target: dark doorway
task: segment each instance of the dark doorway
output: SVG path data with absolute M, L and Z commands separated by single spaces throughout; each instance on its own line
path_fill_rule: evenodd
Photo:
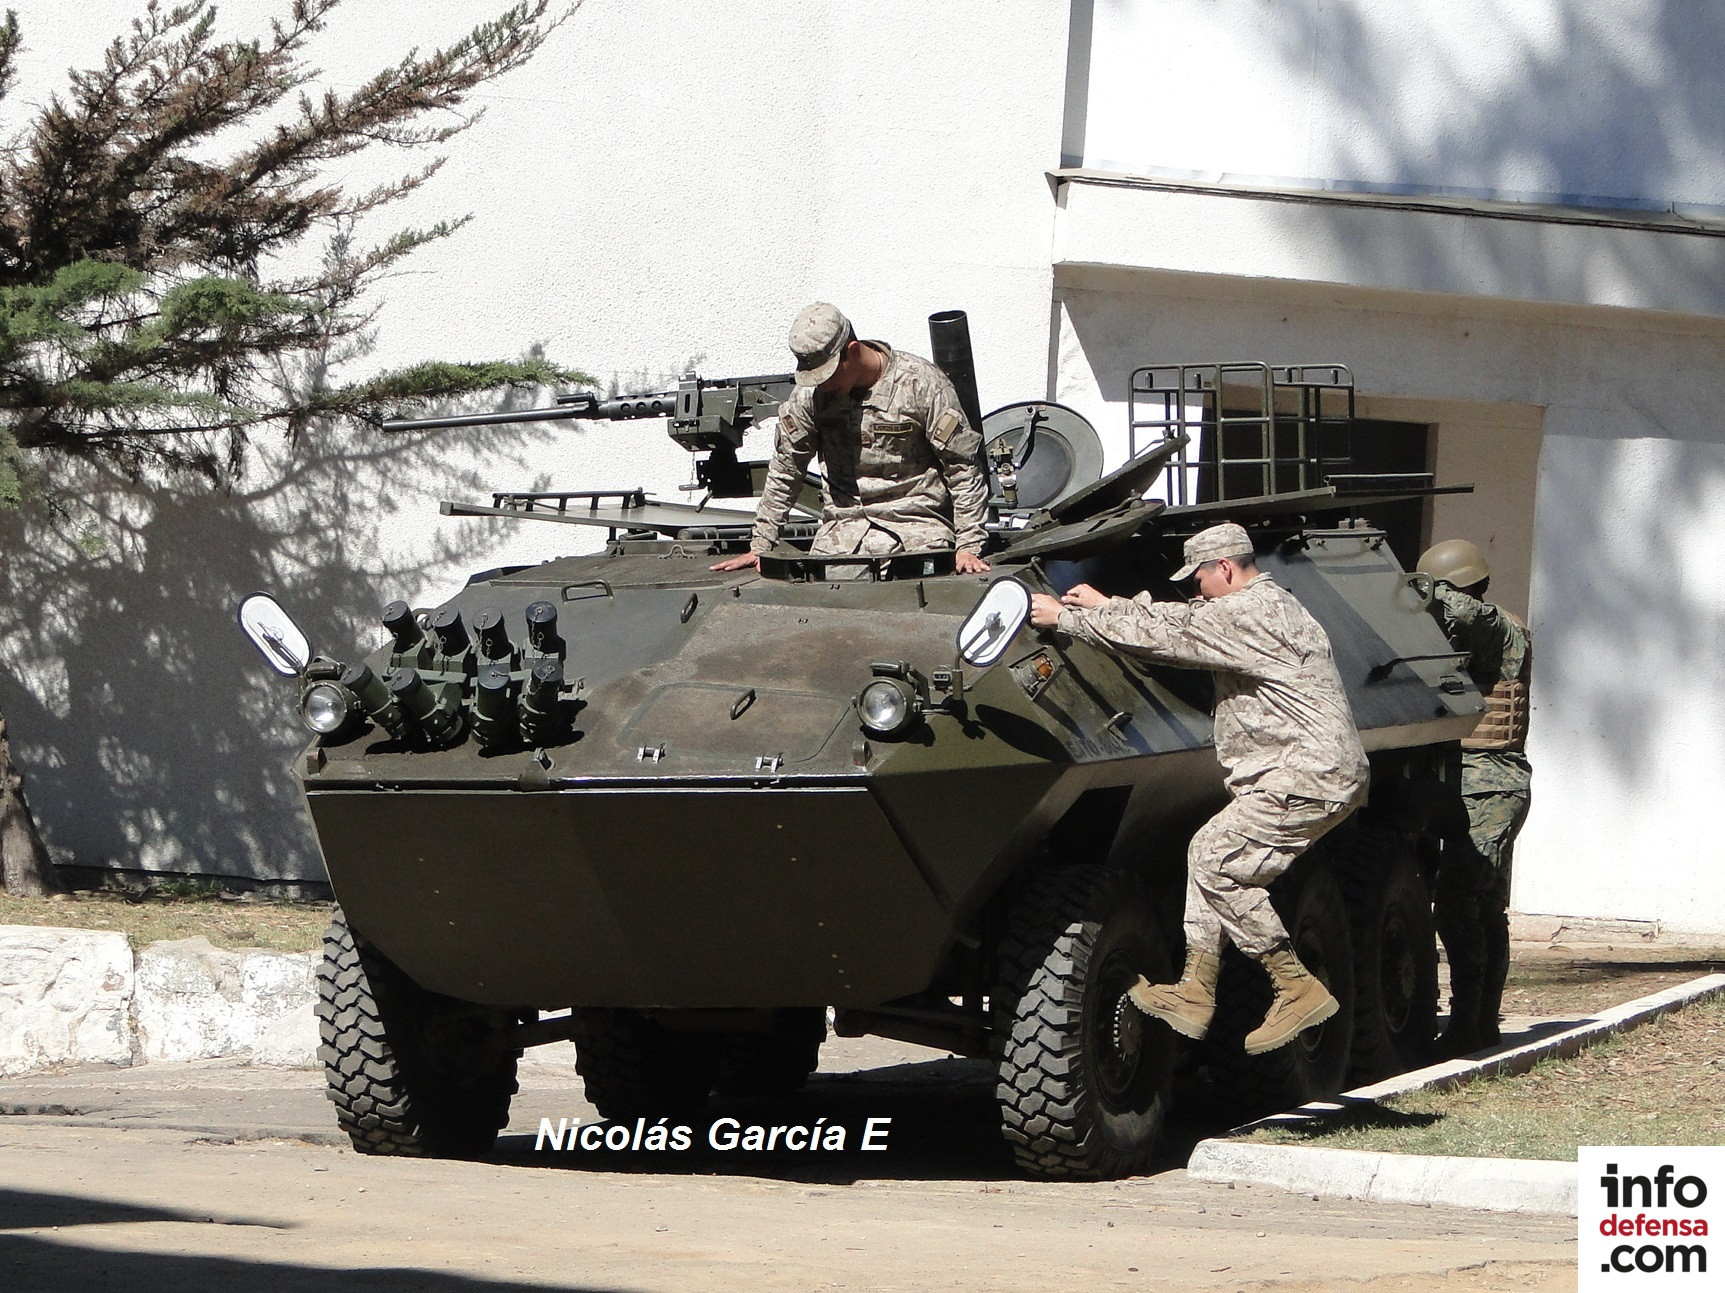
M 1430 426 L 1419 423 L 1355 419 L 1350 439 L 1349 465 L 1339 471 L 1361 474 L 1421 474 L 1430 472 Z M 1404 569 L 1411 570 L 1429 542 L 1430 520 L 1430 498 L 1378 504 L 1361 510 L 1366 519 L 1386 532 L 1390 546 Z
M 1247 498 L 1269 492 L 1297 490 L 1332 476 L 1404 476 L 1413 485 L 1429 484 L 1431 429 L 1427 424 L 1365 419 L 1311 428 L 1302 442 L 1296 421 L 1277 415 L 1273 442 L 1267 446 L 1263 426 L 1256 425 L 1206 426 L 1201 440 L 1199 502 L 1211 502 L 1219 497 Z M 1361 516 L 1387 533 L 1389 544 L 1403 567 L 1411 570 L 1429 540 L 1429 499 L 1422 498 L 1363 507 Z

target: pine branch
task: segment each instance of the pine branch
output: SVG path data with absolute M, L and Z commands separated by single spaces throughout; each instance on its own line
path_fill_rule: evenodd
M 375 313 L 367 289 L 420 247 L 457 233 L 466 219 L 444 220 L 362 244 L 354 238 L 357 221 L 423 188 L 443 165 L 437 156 L 383 184 L 352 194 L 327 178 L 329 164 L 376 146 L 419 149 L 446 143 L 478 119 L 467 101 L 474 90 L 526 61 L 572 10 L 549 16 L 549 0 L 523 0 L 443 49 L 409 53 L 350 92 L 315 92 L 303 55 L 308 37 L 325 29 L 340 0 L 294 0 L 262 40 L 217 40 L 209 0 L 150 1 L 129 32 L 109 43 L 98 67 L 72 73 L 67 91 L 50 99 L 18 140 L 0 151 L 0 421 L 10 436 L 0 447 L 0 504 L 7 498 L 9 465 L 24 451 L 50 451 L 111 463 L 120 471 L 189 470 L 215 480 L 238 469 L 248 432 L 269 423 L 298 432 L 332 418 L 371 418 L 388 406 L 578 378 L 541 360 L 423 365 L 349 384 L 332 380 L 335 367 L 364 353 Z M 320 228 L 329 231 L 329 250 L 319 271 L 271 283 L 258 269 Z M 222 157 L 211 155 L 210 142 L 282 107 L 297 93 L 297 110 Z M 20 35 L 14 17 L 0 24 L 0 94 L 8 85 Z

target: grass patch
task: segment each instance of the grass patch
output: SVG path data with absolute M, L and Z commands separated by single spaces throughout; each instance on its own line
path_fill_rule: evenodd
M 1725 1141 L 1725 998 L 1719 995 L 1604 1040 L 1572 1058 L 1543 1061 L 1524 1074 L 1479 1079 L 1449 1091 L 1418 1091 L 1299 1129 L 1271 1128 L 1252 1133 L 1251 1141 L 1416 1154 L 1473 1157 L 1572 1160 L 1579 1145 L 1711 1145 Z
M 236 900 L 217 896 L 210 887 L 191 885 L 183 889 L 145 896 L 105 891 L 87 891 L 42 898 L 21 897 L 0 890 L 0 925 L 51 926 L 95 930 L 111 930 L 127 934 L 137 949 L 159 940 L 206 936 L 213 945 L 225 948 L 259 948 L 289 952 L 321 950 L 321 936 L 330 916 L 331 904 Z

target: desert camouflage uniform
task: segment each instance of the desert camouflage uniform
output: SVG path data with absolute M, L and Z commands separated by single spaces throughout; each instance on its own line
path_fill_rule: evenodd
M 1369 769 L 1325 631 L 1291 594 L 1261 572 L 1241 588 L 1218 598 L 1187 603 L 1115 598 L 1095 610 L 1063 609 L 1058 629 L 1095 644 L 1171 665 L 1215 670 L 1214 744 L 1233 801 L 1195 834 L 1189 849 L 1185 920 L 1187 949 L 1221 953 L 1224 935 L 1248 955 L 1261 956 L 1288 939 L 1265 888 L 1313 843 L 1365 801 Z
M 906 550 L 952 549 L 980 554 L 985 541 L 986 484 L 977 465 L 980 436 L 964 415 L 949 379 L 932 363 L 879 342 L 865 342 L 884 353 L 886 369 L 873 387 L 839 395 L 823 395 L 813 387 L 797 387 L 780 407 L 775 447 L 752 533 L 751 549 L 758 553 L 772 549 L 802 483 L 802 473 L 817 454 L 821 459 L 824 487 L 822 522 L 810 551 L 815 555 L 875 554 Z
M 1451 1019 L 1459 1035 L 1478 1028 L 1480 1043 L 1494 1043 L 1498 1038 L 1497 1019 L 1508 966 L 1508 920 L 1513 845 L 1530 807 L 1531 767 L 1524 753 L 1516 750 L 1463 750 L 1461 792 L 1468 823 L 1467 833 L 1445 841 L 1434 897 L 1436 923 L 1449 961 L 1452 987 Z M 1435 584 L 1432 612 L 1454 647 L 1469 652 L 1468 673 L 1482 693 L 1490 692 L 1499 682 L 1521 678 L 1529 649 L 1527 636 L 1508 614 L 1443 582 Z

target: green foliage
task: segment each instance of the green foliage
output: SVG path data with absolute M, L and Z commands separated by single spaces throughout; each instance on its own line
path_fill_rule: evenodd
M 219 42 L 209 0 L 169 5 L 149 0 L 130 32 L 110 42 L 99 67 L 71 72 L 69 83 L 0 144 L 0 507 L 24 493 L 30 453 L 46 451 L 116 464 L 135 474 L 151 466 L 187 468 L 219 481 L 237 471 L 248 431 L 274 424 L 296 434 L 331 417 L 373 418 L 386 407 L 581 377 L 545 362 L 426 363 L 343 386 L 332 375 L 343 357 L 362 352 L 372 315 L 368 287 L 415 250 L 458 231 L 463 218 L 388 233 L 368 246 L 355 241 L 366 216 L 420 188 L 441 166 L 435 157 L 392 182 L 354 194 L 329 180 L 329 164 L 370 148 L 424 149 L 444 143 L 478 118 L 463 107 L 473 90 L 526 61 L 568 13 L 547 17 L 550 0 L 522 0 L 444 49 L 409 53 L 351 91 L 317 90 L 302 54 L 342 0 L 288 0 L 266 37 Z M 268 270 L 309 237 L 325 240 L 326 253 L 318 270 L 293 276 Z M 10 11 L 0 25 L 0 97 L 10 88 L 22 32 Z

